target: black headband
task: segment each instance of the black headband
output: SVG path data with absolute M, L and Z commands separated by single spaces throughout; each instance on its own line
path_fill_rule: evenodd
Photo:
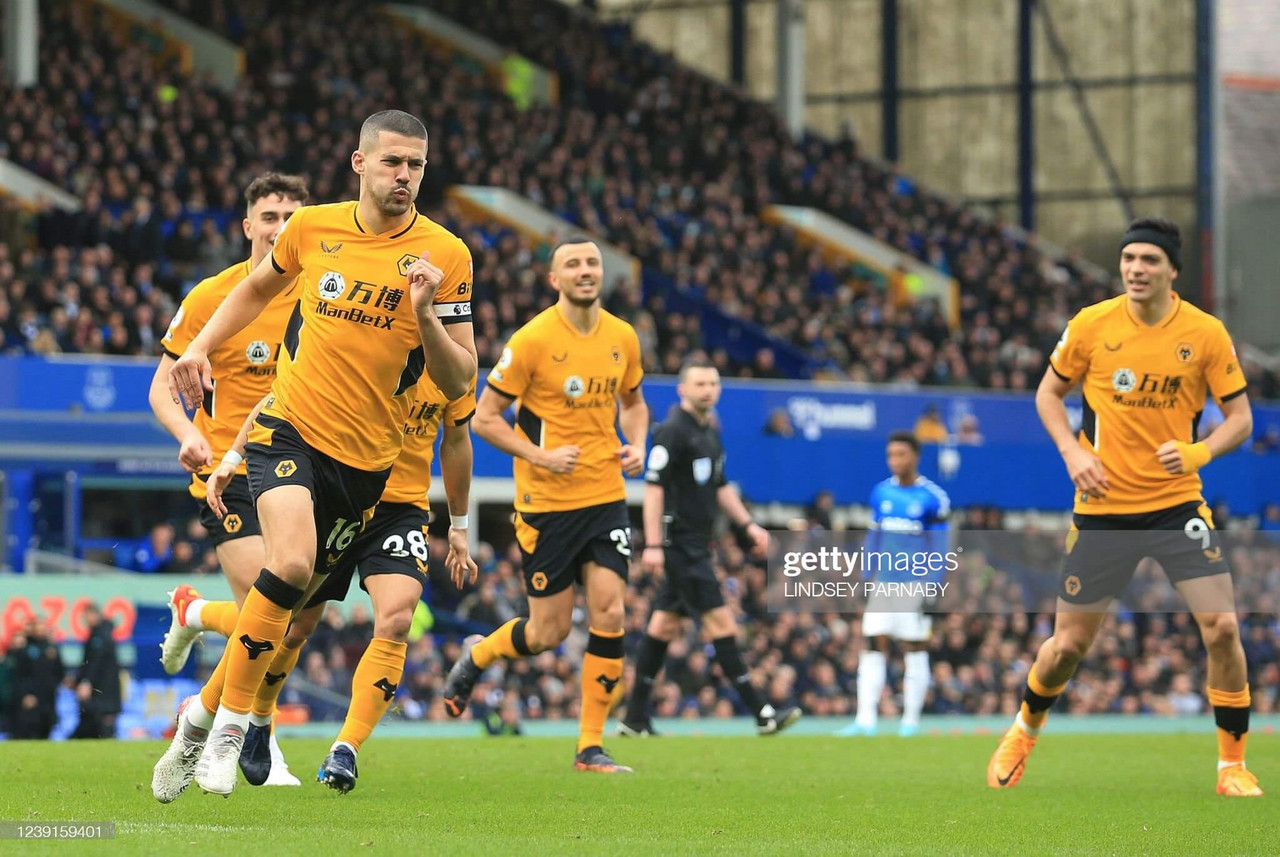
M 1155 245 L 1164 250 L 1173 268 L 1180 271 L 1181 266 L 1180 239 L 1163 232 L 1148 228 L 1137 228 L 1127 232 L 1122 239 L 1120 247 L 1122 252 L 1127 245 L 1134 243 L 1147 243 Z

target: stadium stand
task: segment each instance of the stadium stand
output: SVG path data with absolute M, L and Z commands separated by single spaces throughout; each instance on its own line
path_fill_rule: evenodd
M 427 43 L 361 4 L 271 4 L 272 27 L 259 26 L 268 8 L 240 2 L 198 4 L 176 0 L 169 6 L 245 45 L 249 68 L 244 88 L 229 96 L 162 65 L 106 25 L 101 11 L 73 4 L 45 3 L 43 57 L 59 61 L 35 90 L 10 94 L 16 107 L 6 142 L 17 162 L 85 197 L 85 211 L 69 220 L 49 213 L 43 220 L 41 247 L 105 239 L 127 263 L 155 262 L 157 277 L 173 293 L 240 246 L 235 188 L 268 166 L 308 173 L 319 201 L 353 192 L 345 155 L 354 144 L 343 117 L 367 112 L 388 89 L 422 112 L 437 135 L 423 201 L 436 215 L 450 183 L 501 184 L 624 247 L 646 263 L 645 306 L 667 363 L 699 346 L 705 321 L 744 320 L 767 330 L 775 346 L 752 355 L 712 354 L 730 374 L 777 377 L 796 365 L 777 358 L 796 348 L 811 356 L 808 367 L 854 380 L 1030 389 L 1072 308 L 1103 296 L 1109 287 L 1071 259 L 1055 260 L 859 155 L 854 141 L 789 140 L 766 108 L 675 64 L 614 26 L 603 27 L 550 3 L 444 3 L 437 8 L 484 35 L 509 45 L 560 74 L 562 104 L 520 111 L 471 63 Z M 877 284 L 851 269 L 833 268 L 818 251 L 798 249 L 792 235 L 757 216 L 770 201 L 814 205 L 957 276 L 962 286 L 961 328 L 949 331 L 933 302 L 895 307 Z M 79 119 L 64 137 L 55 133 L 47 106 L 75 104 Z M 1255 363 L 1244 368 L 1266 393 L 1277 388 L 1275 376 Z M 377 36 L 366 43 L 332 38 L 355 25 Z M 584 46 L 569 59 L 554 48 L 563 36 Z M 506 283 L 531 281 L 518 266 L 500 278 Z M 99 35 L 85 41 L 73 37 L 87 27 Z M 480 298 L 495 280 L 479 276 Z M 255 115 L 270 117 L 248 129 Z

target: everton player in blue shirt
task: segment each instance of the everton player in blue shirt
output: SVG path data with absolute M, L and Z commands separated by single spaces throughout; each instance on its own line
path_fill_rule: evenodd
M 923 611 L 923 596 L 883 598 L 873 594 L 868 600 L 862 623 L 864 645 L 857 672 L 857 713 L 854 731 L 859 734 L 874 735 L 880 698 L 886 679 L 886 657 L 889 639 L 897 639 L 904 646 L 903 711 L 900 734 L 907 737 L 916 733 L 930 679 L 927 645 L 932 621 Z M 950 502 L 944 490 L 918 473 L 920 444 L 912 432 L 900 431 L 890 434 L 885 452 L 891 477 L 877 484 L 871 492 L 872 525 L 865 547 L 866 554 L 886 552 L 895 557 L 914 556 L 923 551 L 946 552 Z M 876 583 L 891 581 L 910 583 L 934 579 L 922 577 L 918 566 L 898 571 L 899 564 L 885 563 L 867 570 L 865 578 Z

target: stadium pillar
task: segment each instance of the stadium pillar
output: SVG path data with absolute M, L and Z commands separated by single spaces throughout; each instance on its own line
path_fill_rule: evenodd
M 82 489 L 79 474 L 75 471 L 68 470 L 64 475 L 64 548 L 72 557 L 83 559 L 83 549 L 81 545 L 82 523 Z
M 804 0 L 776 0 L 776 108 L 784 125 L 793 137 L 799 138 L 804 132 L 805 86 L 805 41 Z
M 728 0 L 730 23 L 730 80 L 733 85 L 740 88 L 745 87 L 746 81 L 746 13 L 747 0 Z
M 5 562 L 12 571 L 23 572 L 26 551 L 31 545 L 32 537 L 35 531 L 34 523 L 33 502 L 35 498 L 35 472 L 28 468 L 16 468 L 0 473 L 0 497 L 3 501 L 3 520 L 0 524 L 0 532 L 4 535 Z
M 899 158 L 899 109 L 898 0 L 882 0 L 881 9 L 882 31 L 882 84 L 882 159 L 896 163 Z
M 4 5 L 4 63 L 9 72 L 10 81 L 17 88 L 24 88 L 36 85 L 38 81 L 38 49 L 39 39 L 38 16 L 38 0 L 9 0 Z
M 1035 225 L 1034 158 L 1035 152 L 1034 123 L 1034 89 L 1032 55 L 1033 45 L 1033 19 L 1035 8 L 1035 0 L 1019 0 L 1018 35 L 1018 158 L 1019 226 L 1028 231 L 1034 231 Z
M 1196 0 L 1196 224 L 1200 250 L 1199 257 L 1200 307 L 1206 311 L 1214 312 L 1217 254 L 1215 244 L 1215 217 L 1223 214 L 1215 208 L 1216 185 L 1215 180 L 1215 132 L 1220 124 L 1215 121 L 1216 96 L 1214 0 Z

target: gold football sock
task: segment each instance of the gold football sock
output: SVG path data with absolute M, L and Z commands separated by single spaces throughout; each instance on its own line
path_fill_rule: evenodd
M 1248 737 L 1248 724 L 1251 705 L 1251 696 L 1248 683 L 1242 691 L 1232 692 L 1208 688 L 1208 698 L 1213 707 L 1217 730 L 1220 766 L 1243 763 Z
M 532 654 L 525 643 L 524 629 L 527 619 L 522 617 L 508 621 L 471 648 L 471 657 L 476 666 L 483 670 L 500 658 L 514 659 Z
M 290 648 L 282 642 L 264 677 L 263 681 L 256 692 L 251 713 L 263 717 L 274 715 L 278 698 L 284 686 L 284 681 L 296 665 L 299 658 L 302 646 Z
M 226 637 L 230 637 L 235 627 L 238 617 L 239 609 L 234 601 L 208 601 L 200 608 L 200 622 L 204 629 L 214 631 Z
M 337 740 L 350 744 L 357 752 L 370 735 L 391 704 L 402 678 L 407 650 L 407 643 L 374 637 L 364 652 L 353 675 L 351 700 L 347 714 Z
M 287 631 L 293 608 L 302 597 L 303 590 L 283 581 L 264 569 L 258 580 L 249 591 L 228 645 L 228 656 L 221 705 L 230 712 L 248 715 L 252 709 L 255 696 Z
M 578 752 L 593 746 L 602 746 L 605 725 L 611 706 L 614 690 L 620 681 L 623 673 L 623 631 L 606 632 L 591 628 L 581 673 L 581 695 L 580 736 L 577 748 Z
M 1019 713 L 1019 719 L 1025 728 L 1038 732 L 1046 722 L 1050 708 L 1068 685 L 1064 683 L 1056 687 L 1048 687 L 1041 683 L 1035 674 L 1034 664 L 1028 673 L 1024 697 Z
M 200 694 L 201 703 L 208 712 L 214 713 L 218 710 L 225 682 L 227 663 L 231 645 L 229 640 L 221 658 L 206 683 L 201 689 Z

